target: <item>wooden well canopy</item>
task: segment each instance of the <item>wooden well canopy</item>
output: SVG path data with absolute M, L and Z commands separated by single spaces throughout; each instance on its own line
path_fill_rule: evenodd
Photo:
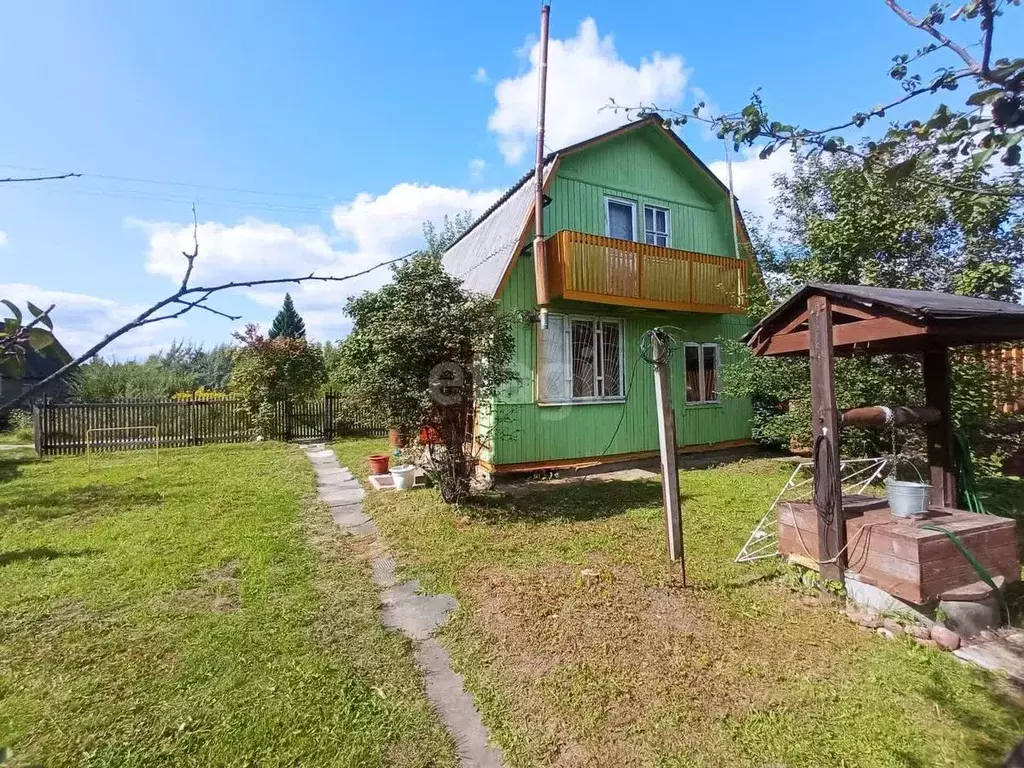
M 831 284 L 810 283 L 800 289 L 750 331 L 744 338 L 755 355 L 807 355 L 810 349 L 809 300 L 816 295 L 827 299 L 832 315 L 832 345 L 836 354 L 919 352 L 938 351 L 953 347 L 1024 340 L 1024 306 L 1006 302 L 925 291 Z
M 1024 305 L 935 292 L 815 283 L 805 285 L 743 337 L 755 355 L 808 355 L 810 362 L 814 479 L 814 506 L 817 515 L 818 547 L 815 559 L 826 579 L 842 580 L 846 564 L 846 518 L 854 513 L 844 509 L 840 471 L 840 424 L 877 422 L 875 411 L 885 412 L 884 422 L 916 421 L 925 425 L 931 495 L 930 509 L 948 516 L 956 512 L 957 488 L 951 408 L 951 364 L 949 349 L 954 347 L 1024 340 Z M 884 407 L 897 404 L 869 404 L 841 416 L 836 409 L 834 356 L 855 354 L 922 353 L 925 404 L 894 409 Z

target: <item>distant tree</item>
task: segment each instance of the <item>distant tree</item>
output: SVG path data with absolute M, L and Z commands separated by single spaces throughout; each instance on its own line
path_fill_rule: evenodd
M 266 338 L 259 331 L 258 325 L 249 324 L 244 332 L 234 334 L 238 344 L 234 350 L 234 367 L 229 386 L 230 391 L 241 400 L 243 410 L 251 417 L 255 434 L 264 437 L 269 436 L 276 404 L 285 400 L 301 401 L 315 394 L 322 385 L 324 377 L 324 360 L 321 348 L 301 338 L 278 337 Z
M 431 221 L 425 222 L 422 228 L 426 244 L 425 253 L 439 258 L 472 224 L 475 220 L 471 211 L 465 210 L 450 217 L 445 214 L 440 229 Z
M 133 361 L 122 362 L 100 358 L 80 367 L 71 380 L 71 395 L 76 400 L 88 402 L 99 402 L 127 398 L 159 399 L 169 397 L 177 392 L 195 389 L 197 385 L 194 377 L 186 371 L 169 367 L 161 363 L 156 355 L 143 362 Z
M 757 320 L 805 282 L 827 282 L 942 291 L 1011 301 L 1022 286 L 1021 268 L 1024 264 L 1024 221 L 1019 207 L 1008 197 L 976 195 L 954 187 L 973 188 L 981 171 L 966 167 L 951 171 L 923 167 L 916 175 L 890 180 L 855 156 L 798 158 L 793 174 L 775 179 L 776 230 L 754 234 L 755 246 L 768 291 L 752 308 Z M 738 362 L 725 369 L 728 394 L 754 397 L 754 436 L 767 442 L 809 444 L 811 420 L 808 360 L 749 356 L 741 342 L 732 342 Z M 842 409 L 866 405 L 897 405 L 923 402 L 923 385 L 919 359 L 906 354 L 869 357 L 845 357 L 836 360 L 837 404 Z M 1006 449 L 989 432 L 1003 420 L 995 405 L 1024 395 L 1018 380 L 1016 396 L 1011 381 L 965 355 L 955 366 L 954 419 L 976 447 L 996 458 Z M 892 449 L 889 433 L 876 430 L 849 430 L 844 433 L 844 450 L 851 455 L 877 455 Z M 910 451 L 920 447 L 915 431 L 904 430 L 899 440 L 912 439 Z M 931 183 L 941 179 L 961 182 L 951 185 Z
M 306 332 L 304 322 L 295 308 L 290 294 L 286 292 L 282 307 L 275 317 L 268 335 L 272 339 L 280 337 L 296 339 L 305 338 Z

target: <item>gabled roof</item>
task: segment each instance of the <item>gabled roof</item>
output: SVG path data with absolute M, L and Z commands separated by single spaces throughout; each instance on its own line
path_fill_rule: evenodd
M 742 339 L 759 354 L 805 354 L 810 341 L 804 328 L 808 297 L 825 295 L 834 301 L 839 314 L 856 313 L 842 318 L 834 325 L 834 344 L 841 353 L 859 350 L 882 352 L 914 351 L 1024 339 L 1024 306 L 1008 302 L 929 291 L 837 284 L 811 283 L 804 285 L 746 334 Z M 778 342 L 784 337 L 793 341 L 788 344 Z M 875 324 L 869 328 L 856 320 Z
M 534 186 L 528 183 L 534 176 L 534 169 L 525 174 L 471 225 L 445 252 L 442 262 L 449 274 L 462 279 L 466 288 L 492 297 L 496 295 L 503 279 L 523 246 L 533 220 Z M 729 194 L 728 188 L 689 148 L 676 133 L 666 128 L 660 115 L 653 113 L 640 119 L 551 153 L 544 158 L 544 185 L 549 185 L 560 159 L 603 142 L 648 126 L 653 126 L 689 157 L 725 195 Z M 737 204 L 737 222 L 741 232 L 747 234 Z

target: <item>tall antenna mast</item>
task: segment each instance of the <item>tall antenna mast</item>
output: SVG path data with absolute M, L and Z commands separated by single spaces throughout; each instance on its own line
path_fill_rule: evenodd
M 544 233 L 544 146 L 546 99 L 546 86 L 548 63 L 548 45 L 550 5 L 544 4 L 541 9 L 540 44 L 540 58 L 538 76 L 538 96 L 535 177 L 535 235 L 533 243 L 537 302 L 540 308 L 540 325 L 543 330 L 547 328 L 549 298 Z
M 739 243 L 736 212 L 737 204 L 734 192 L 732 163 L 729 145 L 729 139 L 725 138 L 724 141 L 728 183 L 730 209 L 734 244 L 734 254 L 736 258 L 740 258 Z
M 731 224 L 734 246 L 734 254 L 737 259 L 741 258 L 739 246 L 739 242 L 737 220 L 737 204 L 734 192 L 732 163 L 729 145 L 729 140 L 727 137 L 724 142 L 727 171 L 729 195 L 729 202 L 731 218 Z M 743 284 L 742 276 L 743 272 L 739 269 L 738 274 L 737 294 L 739 299 L 742 300 L 747 290 L 748 286 Z

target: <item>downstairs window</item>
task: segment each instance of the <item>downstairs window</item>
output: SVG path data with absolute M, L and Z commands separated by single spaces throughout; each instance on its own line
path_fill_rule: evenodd
M 548 314 L 548 330 L 538 330 L 538 371 L 537 386 L 538 402 L 545 403 L 591 402 L 623 399 L 622 364 L 622 324 L 620 320 Z

